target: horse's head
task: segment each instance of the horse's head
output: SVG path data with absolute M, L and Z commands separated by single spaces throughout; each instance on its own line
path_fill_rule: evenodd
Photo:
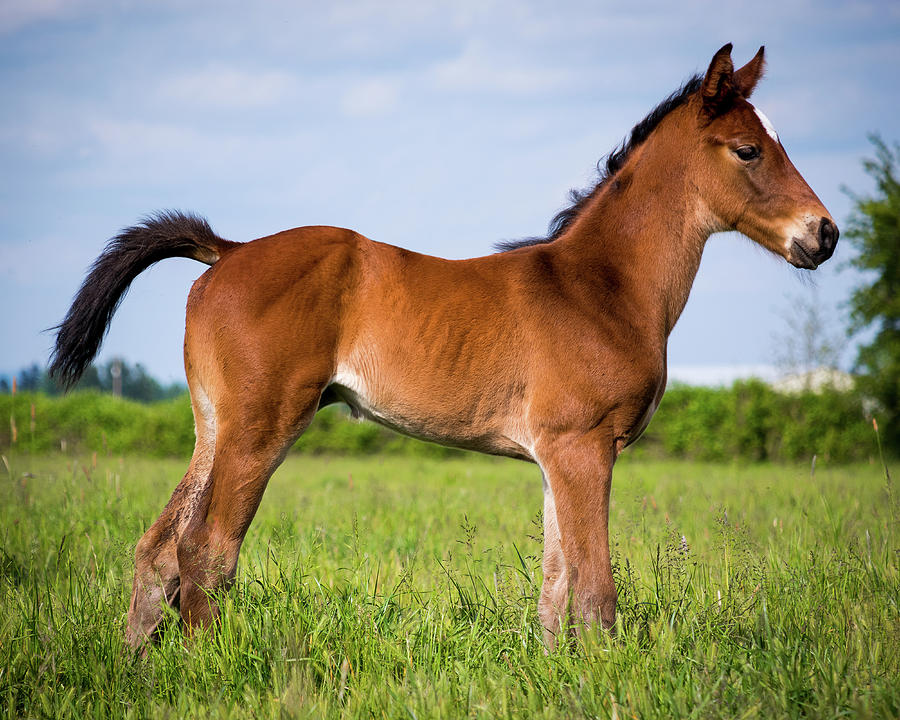
M 829 213 L 790 161 L 773 127 L 765 115 L 747 100 L 764 71 L 763 47 L 749 63 L 735 72 L 730 55 L 732 45 L 728 44 L 716 53 L 702 82 L 695 104 L 702 141 L 701 151 L 705 156 L 701 165 L 704 170 L 697 179 L 701 192 L 708 207 L 725 229 L 735 229 L 800 268 L 814 269 L 833 255 L 839 232 Z

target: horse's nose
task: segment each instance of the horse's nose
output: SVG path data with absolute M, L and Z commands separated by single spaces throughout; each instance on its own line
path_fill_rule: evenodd
M 831 257 L 834 251 L 839 235 L 839 229 L 830 219 L 822 217 L 818 230 L 819 252 L 815 254 L 817 263 L 823 262 Z

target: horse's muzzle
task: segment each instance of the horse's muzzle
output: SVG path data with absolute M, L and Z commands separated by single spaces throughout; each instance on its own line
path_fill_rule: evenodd
M 822 217 L 819 223 L 814 242 L 807 243 L 802 239 L 794 238 L 790 251 L 790 262 L 797 267 L 813 270 L 826 261 L 833 255 L 839 236 L 839 228 L 828 218 Z

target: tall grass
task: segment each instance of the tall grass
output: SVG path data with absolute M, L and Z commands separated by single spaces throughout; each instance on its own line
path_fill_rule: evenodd
M 760 717 L 896 717 L 900 712 L 900 580 L 897 537 L 883 475 L 878 466 L 789 466 L 652 462 L 626 456 L 617 468 L 610 521 L 620 609 L 615 637 L 598 632 L 546 654 L 535 608 L 540 582 L 540 478 L 533 466 L 472 456 L 439 461 L 426 458 L 335 459 L 292 456 L 273 479 L 244 547 L 237 584 L 221 597 L 223 616 L 218 630 L 186 640 L 173 616 L 158 646 L 142 661 L 122 646 L 135 540 L 158 513 L 184 469 L 184 463 L 138 458 L 13 456 L 0 472 L 0 709 L 7 717 L 379 717 L 402 718 L 518 717 L 717 718 Z

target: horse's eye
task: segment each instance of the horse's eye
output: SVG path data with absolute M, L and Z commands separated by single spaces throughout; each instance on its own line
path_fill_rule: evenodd
M 759 157 L 760 153 L 757 147 L 749 145 L 745 145 L 736 149 L 735 152 L 740 159 L 746 163 Z

